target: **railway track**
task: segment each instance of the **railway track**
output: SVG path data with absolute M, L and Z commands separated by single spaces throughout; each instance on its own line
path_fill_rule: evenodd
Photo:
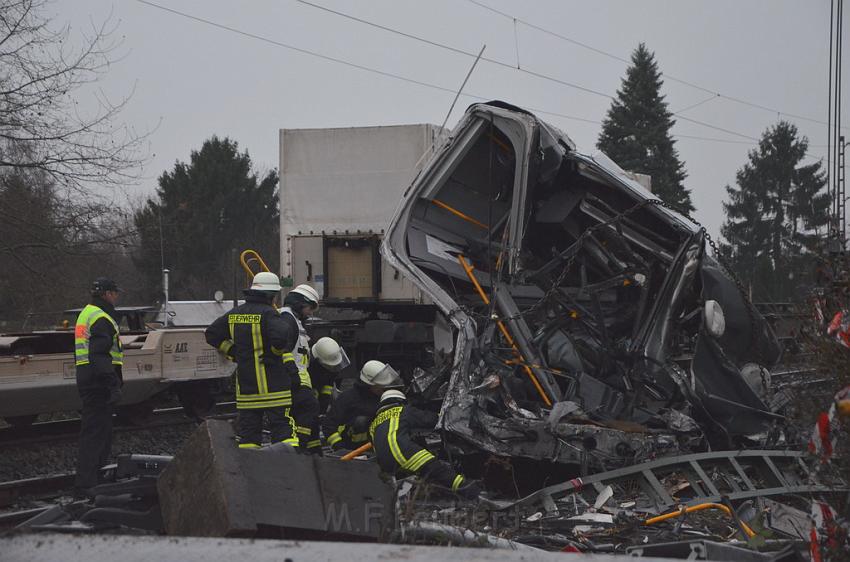
M 0 450 L 16 447 L 77 440 L 79 434 L 80 426 L 80 418 L 59 420 L 35 423 L 29 426 L 21 427 L 9 427 L 0 429 Z M 113 432 L 118 433 L 139 431 L 164 427 L 197 423 L 197 419 L 187 416 L 182 407 L 154 409 L 147 418 L 130 423 L 123 421 L 120 416 L 116 416 Z M 208 417 L 221 419 L 235 416 L 235 402 L 216 403 L 214 414 Z
M 0 482 L 0 529 L 14 526 L 35 516 L 60 506 L 67 505 L 71 502 L 71 492 L 76 474 L 67 472 L 4 482 Z M 99 481 L 106 486 L 113 486 L 119 481 L 158 474 L 171 460 L 172 456 L 124 454 L 118 456 L 114 464 L 107 465 L 100 469 Z
M 0 483 L 0 508 L 7 508 L 16 504 L 24 498 L 31 502 L 36 502 L 56 499 L 66 491 L 72 488 L 75 477 L 74 473 L 59 474 L 9 481 Z

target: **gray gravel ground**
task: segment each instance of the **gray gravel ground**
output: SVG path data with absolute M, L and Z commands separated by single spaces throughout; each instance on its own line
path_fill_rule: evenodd
M 0 454 L 0 482 L 5 481 L 64 473 L 74 472 L 77 458 L 77 442 L 59 442 L 57 443 L 41 443 L 1 449 Z M 128 453 L 163 455 L 173 455 L 179 450 L 186 439 L 197 428 L 194 423 L 134 431 L 115 432 L 112 450 L 113 457 L 119 454 Z

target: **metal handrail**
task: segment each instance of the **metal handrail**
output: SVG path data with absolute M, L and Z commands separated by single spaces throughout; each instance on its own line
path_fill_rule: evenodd
M 240 263 L 243 269 L 245 270 L 249 284 L 252 281 L 254 276 L 261 271 L 267 272 L 271 271 L 260 255 L 255 250 L 247 249 L 240 254 Z M 259 267 L 259 271 L 254 271 L 251 266 L 251 264 L 255 264 Z

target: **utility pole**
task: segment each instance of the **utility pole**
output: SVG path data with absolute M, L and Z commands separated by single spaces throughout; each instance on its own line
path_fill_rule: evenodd
M 828 226 L 828 249 L 831 254 L 843 254 L 846 248 L 845 158 L 845 147 L 844 137 L 841 133 L 842 65 L 843 0 L 830 0 L 830 35 L 829 83 L 828 133 L 827 142 L 827 187 L 831 202 Z
M 844 136 L 840 134 L 838 146 L 838 176 L 836 179 L 836 210 L 835 219 L 837 223 L 837 234 L 840 245 L 840 252 L 846 251 L 847 234 L 846 217 L 845 177 L 845 161 L 846 147 L 849 143 L 845 143 Z
M 164 326 L 167 327 L 170 325 L 169 296 L 169 269 L 163 267 L 162 272 L 162 279 L 164 295 Z

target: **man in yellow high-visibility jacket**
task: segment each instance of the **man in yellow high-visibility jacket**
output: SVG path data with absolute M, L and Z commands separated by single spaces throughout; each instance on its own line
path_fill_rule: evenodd
M 106 464 L 111 453 L 112 431 L 112 415 L 121 398 L 123 350 L 119 337 L 118 316 L 114 308 L 119 298 L 119 288 L 113 280 L 101 276 L 93 284 L 91 291 L 92 301 L 80 312 L 75 325 L 75 359 L 77 387 L 82 403 L 77 471 L 74 492 L 77 497 L 91 496 L 91 488 L 97 485 L 99 469 Z

